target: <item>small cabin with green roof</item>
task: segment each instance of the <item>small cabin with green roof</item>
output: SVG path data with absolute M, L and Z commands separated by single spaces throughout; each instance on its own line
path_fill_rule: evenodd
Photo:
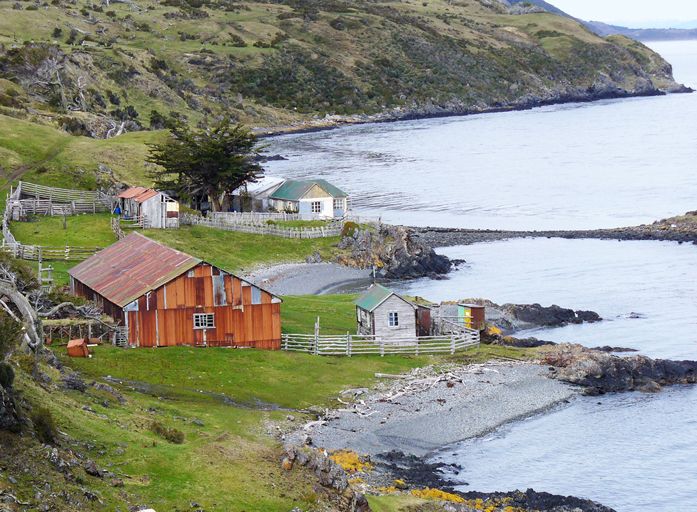
M 298 213 L 302 219 L 336 219 L 343 218 L 348 212 L 348 194 L 337 187 L 322 179 L 311 179 L 307 180 L 286 180 L 269 195 L 268 205 L 270 209 L 281 212 Z
M 356 301 L 357 331 L 358 335 L 375 336 L 384 340 L 397 339 L 403 340 L 410 338 L 414 339 L 419 335 L 417 323 L 419 306 L 382 285 L 374 284 Z

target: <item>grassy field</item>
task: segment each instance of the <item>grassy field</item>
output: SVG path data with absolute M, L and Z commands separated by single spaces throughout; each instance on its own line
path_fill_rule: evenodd
M 182 251 L 198 257 L 232 272 L 248 271 L 260 265 L 290 262 L 301 262 L 317 251 L 327 260 L 337 253 L 338 237 L 314 239 L 292 239 L 225 231 L 199 226 L 186 226 L 176 230 L 146 230 L 141 232 L 147 236 Z M 63 229 L 63 217 L 36 216 L 31 222 L 13 222 L 10 227 L 16 239 L 22 243 L 56 247 L 68 245 L 87 247 L 106 247 L 117 240 L 111 229 L 109 214 L 85 214 L 66 218 L 67 229 Z M 55 261 L 50 263 L 55 268 L 54 277 L 58 285 L 68 284 L 68 269 L 76 263 Z
M 230 271 L 248 271 L 259 265 L 302 261 L 314 252 L 318 252 L 326 259 L 337 251 L 338 237 L 311 239 L 293 239 L 226 231 L 197 226 L 189 226 L 174 230 L 145 230 L 145 235 L 184 252 L 191 254 Z
M 111 215 L 107 213 L 99 214 L 86 214 L 62 217 L 35 216 L 31 222 L 12 222 L 11 230 L 16 239 L 24 244 L 38 245 L 52 247 L 72 246 L 105 248 L 118 240 L 111 229 Z

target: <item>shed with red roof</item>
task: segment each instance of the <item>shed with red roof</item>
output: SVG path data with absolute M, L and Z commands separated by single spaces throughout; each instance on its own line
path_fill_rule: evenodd
M 143 187 L 131 187 L 120 193 L 117 197 L 121 215 L 127 220 L 133 220 L 143 227 L 148 228 L 175 228 L 179 226 L 179 203 L 163 192 Z
M 96 302 L 99 307 L 127 329 L 129 345 L 139 347 L 155 347 L 180 345 L 253 347 L 264 349 L 279 349 L 281 339 L 280 298 L 243 279 L 199 259 L 156 242 L 138 233 L 133 233 L 84 261 L 70 270 L 71 289 L 74 294 Z

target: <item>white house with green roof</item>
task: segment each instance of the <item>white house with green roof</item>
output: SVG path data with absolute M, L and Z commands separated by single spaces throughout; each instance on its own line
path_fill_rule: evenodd
M 415 339 L 417 335 L 417 314 L 418 306 L 389 289 L 379 284 L 374 284 L 356 301 L 357 331 L 359 335 L 375 336 L 384 340 L 397 339 L 402 340 L 411 338 Z
M 348 212 L 348 194 L 337 187 L 322 179 L 309 179 L 305 180 L 286 180 L 267 196 L 269 209 L 281 212 L 289 212 L 298 213 L 302 219 L 334 219 L 343 218 Z

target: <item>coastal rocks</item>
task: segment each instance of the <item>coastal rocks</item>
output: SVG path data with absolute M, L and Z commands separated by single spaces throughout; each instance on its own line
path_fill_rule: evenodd
M 389 279 L 405 279 L 429 276 L 433 277 L 443 275 L 449 272 L 452 267 L 450 260 L 445 256 L 439 255 L 429 246 L 423 243 L 415 237 L 411 229 L 400 226 L 381 225 L 376 229 L 365 229 L 357 230 L 353 236 L 344 237 L 338 246 L 348 254 L 338 257 L 338 262 L 345 265 L 361 268 L 367 268 L 376 267 L 380 276 Z
M 551 376 L 558 380 L 585 387 L 586 394 L 595 395 L 611 392 L 636 391 L 654 392 L 660 390 L 662 386 L 678 384 L 697 384 L 697 361 L 675 361 L 649 358 L 644 356 L 620 357 L 608 353 L 590 349 L 577 345 L 559 345 L 544 357 L 544 363 L 553 367 Z
M 596 312 L 583 310 L 575 310 L 561 307 L 557 305 L 545 306 L 538 304 L 507 304 L 499 305 L 488 300 L 480 299 L 465 299 L 465 302 L 485 305 L 487 322 L 507 333 L 527 329 L 541 327 L 559 327 L 571 324 L 592 323 L 603 320 Z M 442 313 L 451 316 L 457 314 L 454 310 L 455 304 L 449 306 L 453 311 Z M 546 341 L 538 344 L 532 344 L 529 346 L 538 346 L 548 344 Z
M 292 470 L 293 466 L 297 464 L 308 469 L 314 473 L 324 491 L 325 497 L 332 502 L 332 510 L 339 512 L 370 512 L 370 507 L 364 495 L 355 491 L 349 486 L 348 477 L 343 468 L 329 458 L 325 452 L 305 447 L 291 446 L 287 446 L 285 456 L 282 462 L 282 467 L 286 470 Z
M 575 239 L 629 240 L 640 240 L 673 241 L 681 243 L 697 243 L 697 212 L 689 212 L 684 215 L 661 220 L 648 224 L 630 227 L 590 230 L 515 231 L 499 230 L 481 230 L 446 228 L 412 228 L 414 235 L 423 243 L 435 247 L 445 247 L 459 245 L 470 245 L 476 243 L 506 240 L 518 238 L 552 238 Z

